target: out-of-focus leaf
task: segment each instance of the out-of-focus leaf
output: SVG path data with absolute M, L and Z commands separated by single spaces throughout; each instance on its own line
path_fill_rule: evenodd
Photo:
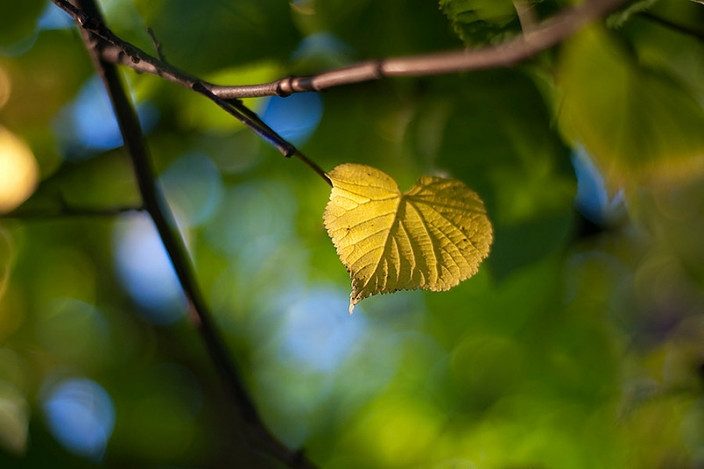
M 372 295 L 400 290 L 425 289 L 436 291 L 447 290 L 475 274 L 481 261 L 488 255 L 492 239 L 492 229 L 481 199 L 460 181 L 427 176 L 421 177 L 415 185 L 402 195 L 394 179 L 369 165 L 343 164 L 327 174 L 334 186 L 324 215 L 325 225 L 342 261 L 351 273 L 353 290 L 350 297 L 350 312 L 359 301 Z
M 695 1 L 690 2 L 684 1 L 660 1 L 654 4 L 650 13 L 659 18 L 671 23 L 669 26 L 661 24 L 661 26 L 671 29 L 679 34 L 688 30 L 701 33 L 704 32 L 704 9 L 701 1 Z M 649 18 L 650 21 L 655 18 Z M 678 28 L 680 25 L 682 29 Z
M 457 46 L 457 41 L 447 26 L 447 22 L 434 1 L 420 0 L 386 0 L 382 1 L 364 0 L 313 0 L 315 19 L 320 30 L 328 31 L 349 45 L 358 54 L 359 58 L 377 58 L 394 55 L 402 55 L 440 50 Z
M 687 87 L 704 106 L 704 43 L 695 36 L 686 34 L 652 19 L 654 17 L 665 18 L 693 31 L 699 30 L 704 35 L 704 7 L 685 2 L 657 2 L 650 12 L 653 17 L 639 15 L 632 18 L 619 32 L 627 36 L 640 65 L 658 70 L 663 70 Z
M 289 3 L 276 0 L 244 0 L 233 2 L 218 0 L 206 0 L 195 2 L 188 0 L 175 0 L 167 2 L 154 2 L 150 0 L 137 0 L 136 5 L 146 24 L 152 28 L 170 62 L 187 68 L 190 73 L 199 74 L 226 67 L 264 59 L 286 59 L 301 39 L 292 22 Z
M 401 131 L 407 120 L 405 114 L 412 97 L 394 81 L 387 81 L 373 84 L 333 89 L 320 95 L 323 101 L 324 113 L 317 129 L 305 146 L 306 152 L 316 157 L 316 162 L 324 167 L 333 167 L 344 161 L 353 161 L 357 163 L 373 165 L 385 170 L 394 167 L 396 179 L 404 185 L 404 180 L 399 175 L 403 170 L 408 172 L 406 182 L 410 185 L 425 168 L 412 167 L 414 162 L 400 148 Z
M 34 30 L 36 22 L 42 10 L 45 6 L 46 2 L 42 0 L 24 0 L 20 2 L 7 1 L 2 4 L 2 14 L 0 14 L 0 47 L 10 45 L 30 35 Z
M 484 200 L 492 217 L 495 240 L 491 256 L 488 260 L 492 274 L 498 278 L 504 278 L 519 268 L 544 257 L 561 245 L 569 234 L 574 211 L 573 203 L 576 186 L 568 151 L 554 129 L 543 99 L 536 86 L 525 74 L 514 70 L 478 73 L 450 83 L 455 91 L 450 98 L 446 95 L 447 84 L 443 79 L 436 82 L 439 90 L 428 93 L 424 103 L 418 106 L 407 136 L 412 150 L 420 158 L 449 173 L 477 191 Z
M 606 21 L 607 26 L 614 28 L 619 28 L 634 15 L 650 9 L 658 0 L 638 0 L 638 1 L 631 3 L 609 15 Z
M 346 434 L 341 443 L 342 452 L 336 454 L 330 466 L 339 468 L 348 467 L 447 467 L 434 464 L 437 453 L 441 451 L 446 435 L 443 431 L 448 419 L 440 409 L 412 394 L 404 395 L 398 392 L 389 392 L 378 397 L 365 411 L 366 418 L 353 420 L 351 427 L 345 429 Z M 449 467 L 473 467 L 463 465 Z
M 668 183 L 692 179 L 704 174 L 704 110 L 685 88 L 670 78 L 637 66 L 620 46 L 601 30 L 592 28 L 571 39 L 562 51 L 557 77 L 561 93 L 559 118 L 562 129 L 575 143 L 583 145 L 603 173 L 607 183 L 612 189 L 622 187 L 633 188 L 638 185 L 652 183 Z

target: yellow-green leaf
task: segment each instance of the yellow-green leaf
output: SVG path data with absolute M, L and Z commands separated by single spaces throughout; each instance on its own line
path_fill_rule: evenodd
M 350 296 L 350 311 L 363 299 L 372 295 L 406 289 L 448 290 L 476 273 L 481 262 L 488 255 L 492 239 L 492 228 L 483 203 L 478 195 L 458 180 L 423 176 L 405 193 L 401 193 L 396 182 L 388 174 L 369 166 L 354 164 L 341 164 L 327 174 L 333 185 L 329 202 L 324 213 L 325 226 L 341 260 L 351 274 L 352 292 Z

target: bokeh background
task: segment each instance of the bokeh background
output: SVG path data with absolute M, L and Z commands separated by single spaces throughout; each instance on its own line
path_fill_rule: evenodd
M 704 468 L 704 282 L 704 6 L 687 0 L 645 1 L 516 68 L 417 79 L 395 79 L 288 97 L 245 100 L 266 122 L 326 170 L 345 162 L 371 164 L 390 174 L 406 189 L 423 173 L 461 178 L 484 198 L 496 233 L 492 252 L 475 277 L 446 293 L 403 292 L 367 299 L 348 315 L 349 278 L 323 228 L 322 214 L 329 195 L 329 186 L 298 160 L 287 160 L 203 97 L 154 78 L 124 70 L 162 186 L 195 265 L 199 283 L 269 429 L 291 448 L 302 448 L 319 467 L 552 468 Z M 138 207 L 141 201 L 108 101 L 72 21 L 48 1 L 2 1 L 0 20 L 0 412 L 0 467 L 278 467 L 275 462 L 251 451 L 197 333 L 185 317 L 184 299 L 151 220 L 139 210 L 112 216 L 73 216 L 68 211 Z M 100 2 L 112 30 L 148 51 L 154 50 L 145 28 L 151 27 L 170 63 L 222 84 L 259 83 L 291 74 L 307 74 L 369 58 L 420 53 L 494 42 L 513 36 L 520 25 L 511 2 L 391 0 L 221 0 L 189 1 L 105 0 Z M 539 19 L 569 2 L 544 1 L 533 6 Z

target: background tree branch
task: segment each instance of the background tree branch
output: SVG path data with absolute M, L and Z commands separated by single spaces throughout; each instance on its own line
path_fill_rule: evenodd
M 183 240 L 176 231 L 173 217 L 157 184 L 135 110 L 124 90 L 120 77 L 114 65 L 105 61 L 100 52 L 102 40 L 88 29 L 82 29 L 82 37 L 96 69 L 108 93 L 124 141 L 124 145 L 131 159 L 145 209 L 153 221 L 165 247 L 189 304 L 192 319 L 201 334 L 211 358 L 232 396 L 239 414 L 247 427 L 246 435 L 261 450 L 294 468 L 308 468 L 313 467 L 300 452 L 292 451 L 276 439 L 264 425 L 237 369 L 230 357 L 226 347 L 218 332 L 196 281 Z M 76 5 L 71 5 L 71 9 L 78 17 L 87 18 L 101 31 L 102 17 L 94 0 L 74 0 Z

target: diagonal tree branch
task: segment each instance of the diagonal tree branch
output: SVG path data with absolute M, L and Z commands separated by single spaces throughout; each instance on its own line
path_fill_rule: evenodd
M 164 200 L 156 181 L 138 120 L 133 106 L 123 88 L 120 77 L 114 65 L 106 62 L 100 54 L 101 41 L 87 29 L 82 29 L 82 36 L 96 68 L 108 92 L 123 138 L 125 147 L 131 158 L 145 209 L 153 221 L 168 253 L 190 305 L 191 317 L 202 336 L 212 360 L 233 397 L 243 421 L 247 425 L 250 435 L 255 437 L 257 448 L 262 450 L 294 468 L 310 468 L 315 467 L 299 452 L 291 451 L 271 434 L 263 423 L 235 365 L 231 360 L 226 347 L 217 330 L 195 279 L 183 241 L 176 232 L 173 217 Z M 94 0 L 75 0 L 70 7 L 82 16 L 87 16 L 98 24 L 102 23 L 102 17 Z
M 381 79 L 387 77 L 435 75 L 509 66 L 518 63 L 558 44 L 592 21 L 604 16 L 628 0 L 586 0 L 571 8 L 566 9 L 549 20 L 532 28 L 528 32 L 502 44 L 472 49 L 368 61 L 306 77 L 286 77 L 273 82 L 240 86 L 220 86 L 201 80 L 154 57 L 115 36 L 104 24 L 70 6 L 66 0 L 51 0 L 57 5 L 73 16 L 83 29 L 90 31 L 110 45 L 102 50 L 103 59 L 108 62 L 125 65 L 141 73 L 153 74 L 191 89 L 197 83 L 209 90 L 213 95 L 227 100 L 250 97 L 273 96 L 286 96 L 298 92 L 318 91 L 339 86 Z

